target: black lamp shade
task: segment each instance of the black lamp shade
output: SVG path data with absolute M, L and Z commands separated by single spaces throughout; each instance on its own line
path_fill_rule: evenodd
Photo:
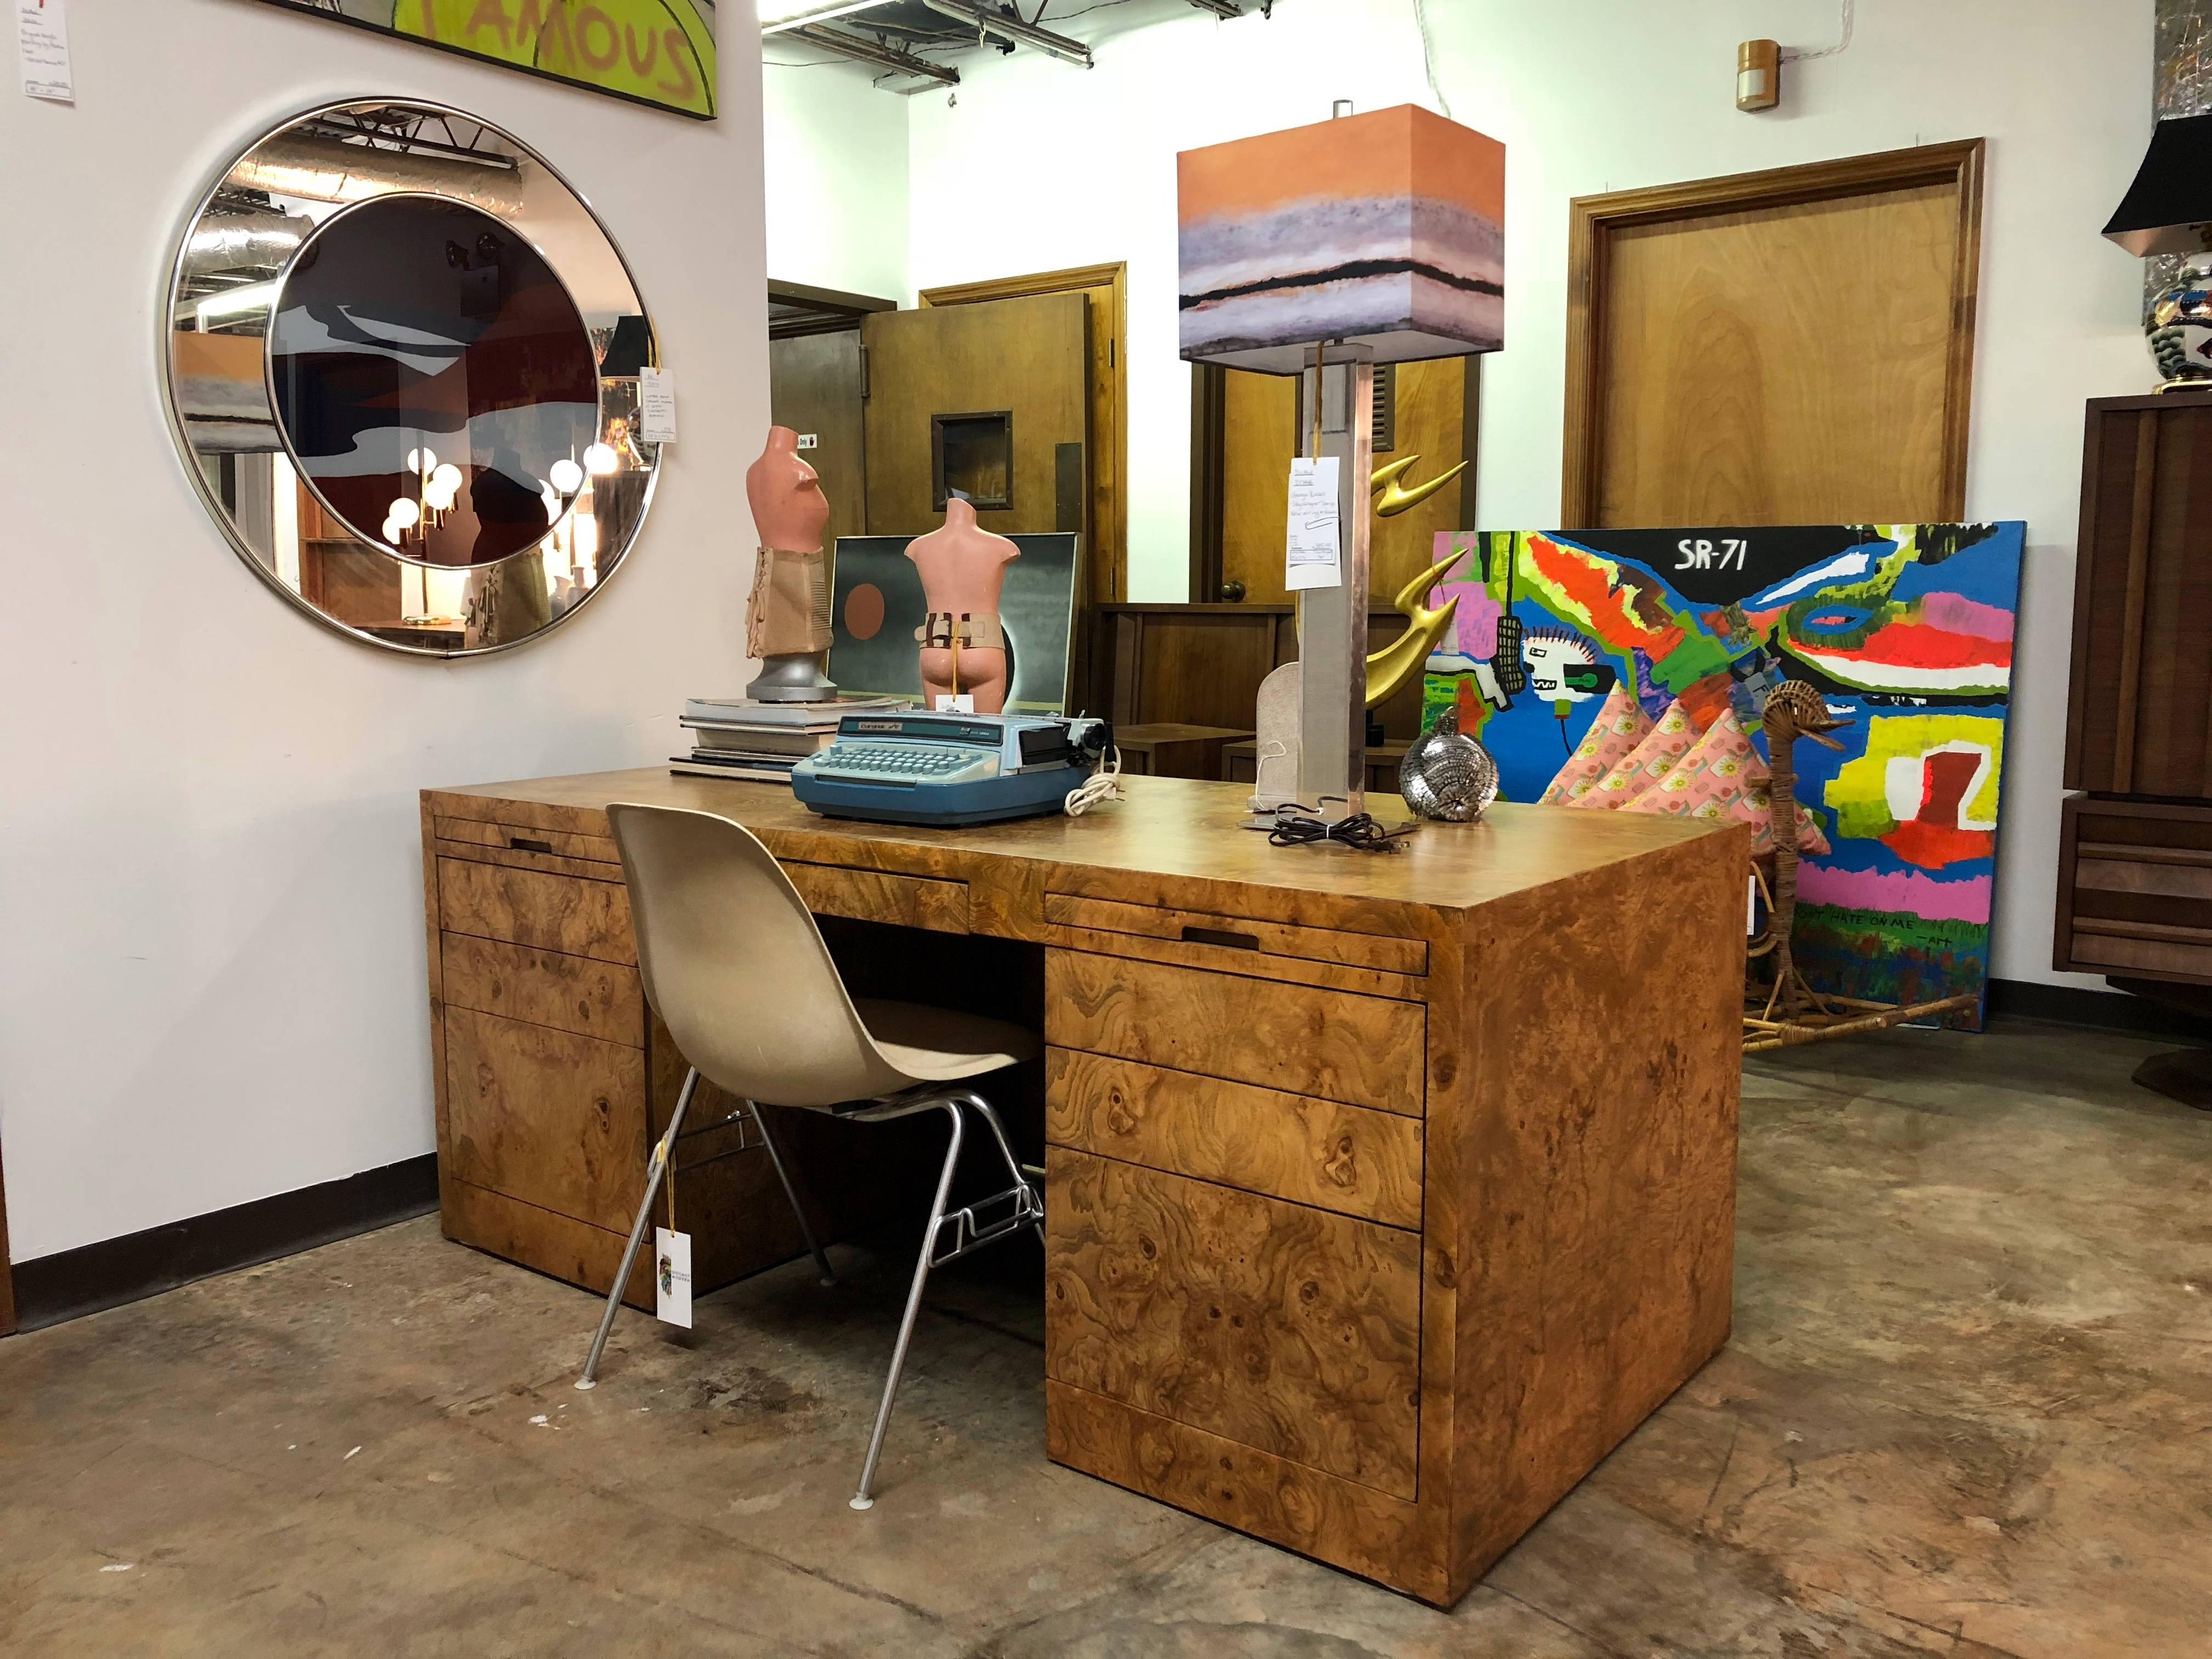
M 607 378 L 637 378 L 642 368 L 651 364 L 651 337 L 647 320 L 642 315 L 620 315 L 600 365 L 601 375 Z
M 2212 248 L 2212 112 L 2159 121 L 2136 176 L 2102 234 L 2134 255 L 2198 253 Z

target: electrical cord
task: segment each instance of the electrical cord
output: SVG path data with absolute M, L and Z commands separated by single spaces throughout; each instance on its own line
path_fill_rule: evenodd
M 1402 851 L 1401 840 L 1420 828 L 1416 820 L 1388 830 L 1364 811 L 1332 823 L 1321 818 L 1318 807 L 1310 808 L 1292 802 L 1276 807 L 1273 822 L 1248 824 L 1244 828 L 1267 832 L 1271 845 L 1280 847 L 1301 846 L 1334 841 L 1363 851 L 1394 854 Z M 1345 798 L 1322 796 L 1321 801 Z
M 1098 767 L 1085 781 L 1069 793 L 1065 799 L 1064 810 L 1068 817 L 1079 817 L 1099 804 L 1124 799 L 1119 782 L 1121 764 L 1117 744 L 1110 748 Z
M 1430 89 L 1438 106 L 1438 112 L 1450 119 L 1450 108 L 1439 83 L 1434 66 L 1434 53 L 1425 9 L 1425 0 L 1413 0 L 1413 8 L 1423 52 L 1424 68 Z

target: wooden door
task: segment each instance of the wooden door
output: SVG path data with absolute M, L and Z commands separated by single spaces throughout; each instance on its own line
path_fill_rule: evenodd
M 1243 603 L 1285 602 L 1285 558 L 1289 465 L 1300 448 L 1297 379 L 1223 368 L 1218 488 L 1221 495 L 1219 581 L 1243 584 Z M 1377 372 L 1374 445 L 1376 466 L 1416 454 L 1421 459 L 1402 480 L 1409 488 L 1474 458 L 1468 392 L 1476 381 L 1463 357 L 1382 366 Z M 1429 562 L 1435 532 L 1471 526 L 1474 495 L 1470 472 L 1407 513 L 1373 520 L 1369 594 L 1381 606 Z M 1216 600 L 1222 592 L 1193 592 L 1193 600 Z
M 799 433 L 802 455 L 817 471 L 831 511 L 826 538 L 863 534 L 866 529 L 861 334 L 858 327 L 769 340 L 771 422 Z
M 944 489 L 961 484 L 975 500 L 981 526 L 999 534 L 1087 530 L 1085 455 L 1088 445 L 1087 312 L 1080 295 L 1061 294 L 871 316 L 863 324 L 869 386 L 865 417 L 869 531 L 879 534 L 919 534 L 942 523 Z
M 1109 264 L 922 289 L 918 299 L 924 308 L 971 305 L 1035 295 L 1074 293 L 1084 298 L 1089 328 L 1089 384 L 1091 443 L 1086 458 L 1090 504 L 1085 562 L 1090 572 L 1087 597 L 1093 602 L 1109 603 L 1127 599 L 1127 434 L 1126 362 L 1119 343 L 1126 331 L 1126 264 Z
M 1563 526 L 1609 527 L 1954 520 L 1962 516 L 1983 146 L 1978 139 L 1574 201 L 1571 243 Z

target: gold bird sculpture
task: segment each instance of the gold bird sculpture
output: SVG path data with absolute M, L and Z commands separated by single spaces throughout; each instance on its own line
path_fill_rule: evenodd
M 1443 574 L 1463 556 L 1466 550 L 1455 548 L 1446 558 L 1419 573 L 1396 594 L 1393 607 L 1408 620 L 1408 627 L 1398 639 L 1365 659 L 1366 687 L 1365 705 L 1371 708 L 1389 698 L 1423 667 L 1436 642 L 1455 614 L 1458 596 L 1449 598 L 1440 608 L 1428 609 L 1421 601 Z
M 1419 453 L 1411 454 L 1375 470 L 1370 476 L 1370 493 L 1379 493 L 1381 497 L 1374 507 L 1378 517 L 1395 516 L 1419 505 L 1459 476 L 1468 464 L 1464 460 L 1437 477 L 1408 488 L 1401 484 L 1401 477 L 1421 459 Z

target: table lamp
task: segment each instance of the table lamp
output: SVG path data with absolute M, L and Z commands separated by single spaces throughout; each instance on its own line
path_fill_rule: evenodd
M 1494 351 L 1503 345 L 1504 145 L 1418 106 L 1402 106 L 1182 152 L 1178 156 L 1180 356 L 1190 361 L 1304 378 L 1303 453 L 1338 459 L 1340 582 L 1300 594 L 1299 794 L 1333 818 L 1364 811 L 1366 653 L 1374 365 Z
M 2176 277 L 2150 301 L 2145 325 L 2151 351 L 2165 379 L 2160 390 L 2212 384 L 2212 112 L 2159 121 L 2136 175 L 2102 234 L 2136 256 L 2183 255 Z

